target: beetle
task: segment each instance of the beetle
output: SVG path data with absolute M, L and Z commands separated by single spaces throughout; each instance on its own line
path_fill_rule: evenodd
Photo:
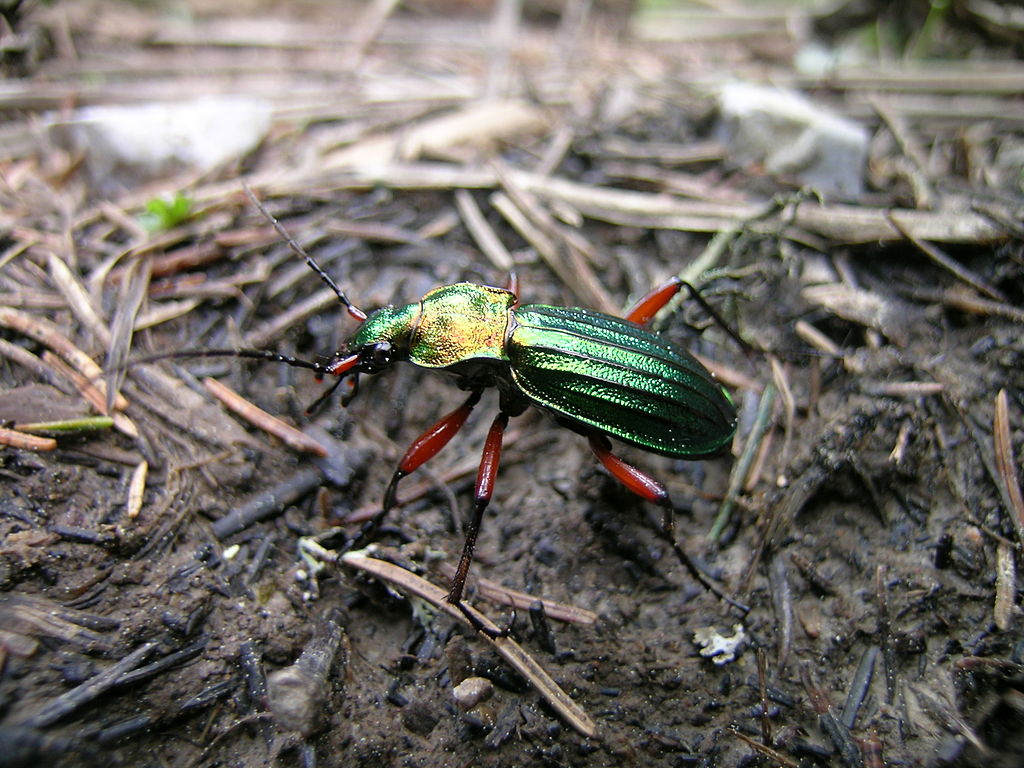
M 516 277 L 504 288 L 464 282 L 435 288 L 416 301 L 400 306 L 386 306 L 367 314 L 353 304 L 348 297 L 250 192 L 250 197 L 288 243 L 334 292 L 350 316 L 360 323 L 346 345 L 325 362 L 310 362 L 263 350 L 207 350 L 199 354 L 228 354 L 287 363 L 339 378 L 325 396 L 346 380 L 353 385 L 346 402 L 357 393 L 359 375 L 375 375 L 403 362 L 449 374 L 468 395 L 464 402 L 423 432 L 408 448 L 389 482 L 380 512 L 356 539 L 367 540 L 396 503 L 398 483 L 438 453 L 463 426 L 486 388 L 497 388 L 500 408 L 487 433 L 475 485 L 473 512 L 467 526 L 462 553 L 446 599 L 460 608 L 481 522 L 492 495 L 500 459 L 503 435 L 509 420 L 533 406 L 550 415 L 558 423 L 586 437 L 592 452 L 609 473 L 633 493 L 662 509 L 661 533 L 690 573 L 722 599 L 741 608 L 706 579 L 676 542 L 672 507 L 664 484 L 613 454 L 610 437 L 656 454 L 683 459 L 703 459 L 726 452 L 736 431 L 736 409 L 728 392 L 697 359 L 647 328 L 648 321 L 687 284 L 676 277 L 647 294 L 621 318 L 596 311 L 539 304 L 520 305 Z

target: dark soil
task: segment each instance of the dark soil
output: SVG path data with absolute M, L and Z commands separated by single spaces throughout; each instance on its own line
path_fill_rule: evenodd
M 0 765 L 239 766 L 280 764 L 413 766 L 954 765 L 1018 766 L 1024 755 L 1024 649 L 1015 566 L 1021 543 L 992 445 L 997 392 L 1007 391 L 1011 448 L 1024 456 L 1024 347 L 1020 324 L 1024 263 L 1018 219 L 990 241 L 945 243 L 949 255 L 1003 298 L 965 304 L 963 282 L 908 242 L 849 245 L 819 237 L 783 237 L 785 212 L 766 227 L 741 227 L 702 286 L 706 299 L 753 348 L 746 352 L 692 301 L 667 318 L 663 334 L 721 367 L 742 416 L 732 455 L 700 462 L 679 461 L 620 446 L 622 456 L 667 484 L 677 511 L 677 538 L 708 575 L 751 610 L 744 616 L 695 583 L 657 534 L 660 512 L 624 490 L 600 469 L 582 438 L 533 410 L 512 421 L 495 496 L 485 518 L 470 581 L 470 602 L 503 624 L 598 725 L 593 738 L 575 732 L 471 630 L 342 566 L 313 573 L 297 542 L 337 526 L 354 535 L 348 516 L 378 507 L 394 467 L 411 440 L 465 398 L 448 377 L 403 366 L 361 382 L 358 398 L 342 409 L 336 392 L 313 416 L 304 411 L 326 387 L 303 370 L 224 357 L 132 364 L 123 386 L 138 439 L 111 429 L 58 440 L 57 450 L 0 452 Z M 456 214 L 453 191 L 336 185 L 266 196 L 270 208 L 362 308 L 408 302 L 435 286 L 462 280 L 503 286 L 508 276 L 485 258 Z M 288 283 L 298 261 L 237 189 L 244 167 L 156 256 L 210 247 L 218 257 L 196 269 L 211 283 L 264 269 L 266 276 L 134 337 L 131 359 L 174 350 L 232 348 L 323 287 L 311 271 Z M 124 232 L 45 169 L 45 158 L 33 170 L 42 181 L 3 193 L 20 220 L 0 233 L 5 299 L 22 313 L 49 320 L 102 364 L 106 349 L 67 304 L 47 270 L 46 243 L 25 232 L 68 234 L 52 241 L 83 281 L 126 241 Z M 384 555 L 446 586 L 440 564 L 456 562 L 476 470 L 443 479 L 478 456 L 498 398 L 490 392 L 446 451 L 401 485 L 423 493 L 394 512 L 377 538 Z M 683 268 L 707 248 L 709 235 L 584 219 L 575 230 L 593 248 L 586 266 L 620 307 Z M 696 143 L 711 137 L 704 104 L 676 102 L 619 122 L 574 122 L 574 140 L 554 174 L 583 183 L 611 186 L 609 141 Z M 57 374 L 51 382 L 5 355 L 0 361 L 0 418 L 24 424 L 91 412 L 80 396 Z M 586 292 L 560 279 L 491 207 L 490 189 L 470 192 L 513 255 L 523 301 L 583 306 Z M 197 380 L 209 375 L 331 447 L 325 459 L 299 453 L 223 411 Z M 333 303 L 265 344 L 308 361 L 334 354 L 357 325 Z M 312 640 L 341 629 L 323 689 L 299 675 L 299 688 L 313 694 L 313 715 L 281 716 L 287 697 L 272 686 Z M 777 397 L 761 459 L 716 543 L 708 536 L 770 382 L 789 391 Z M 474 577 L 596 612 L 594 625 L 560 623 L 486 603 L 475 594 Z M 763 176 L 710 160 L 695 170 L 759 201 L 785 189 Z M 495 693 L 466 713 L 455 704 L 452 682 L 469 674 L 492 680 Z M 705 659 L 695 637 L 708 630 L 745 636 L 734 661 Z M 270 138 L 247 162 L 254 168 L 282 167 L 301 138 Z M 143 458 L 150 468 L 140 514 L 127 517 L 129 478 Z M 272 493 L 262 515 L 229 534 L 216 523 Z M 552 138 L 500 151 L 512 166 L 530 164 Z M 335 222 L 378 226 L 382 236 L 355 238 L 331 233 Z M 836 356 L 810 346 L 797 321 L 811 325 L 839 348 Z M 872 192 L 874 210 L 907 204 L 902 187 Z M 39 204 L 44 183 L 77 211 L 62 229 L 58 203 Z M 39 355 L 45 346 L 8 327 L 1 338 Z M 954 147 L 956 128 L 921 137 L 936 151 Z M 107 280 L 98 298 L 111 317 L 121 289 Z M 820 283 L 852 292 L 834 301 L 809 290 Z M 432 229 L 435 237 L 393 237 Z M 10 180 L 20 160 L 3 161 Z M 28 77 L 55 79 L 55 67 Z

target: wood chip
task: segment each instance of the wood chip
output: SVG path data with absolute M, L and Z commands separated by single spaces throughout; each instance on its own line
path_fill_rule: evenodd
M 442 157 L 479 151 L 499 141 L 509 141 L 524 135 L 538 134 L 546 128 L 547 120 L 541 109 L 520 100 L 493 100 L 474 103 L 443 115 L 391 134 L 375 135 L 329 154 L 322 159 L 321 167 L 326 170 L 345 168 L 369 169 L 374 172 L 398 159 L 408 162 L 425 156 Z

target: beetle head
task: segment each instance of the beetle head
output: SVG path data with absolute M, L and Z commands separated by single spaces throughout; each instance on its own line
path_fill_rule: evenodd
M 408 342 L 419 308 L 418 303 L 399 307 L 383 307 L 370 314 L 357 330 L 350 340 L 345 351 L 338 352 L 328 366 L 328 373 L 340 376 L 350 373 L 376 374 L 388 368 L 393 363 L 405 358 L 408 353 Z

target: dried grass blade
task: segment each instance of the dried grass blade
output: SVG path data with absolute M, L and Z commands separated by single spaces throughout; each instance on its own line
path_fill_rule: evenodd
M 310 453 L 323 457 L 328 455 L 328 449 L 318 441 L 268 413 L 242 397 L 216 379 L 206 378 L 202 382 L 209 392 L 231 410 L 260 429 L 275 436 L 291 448 L 298 451 Z
M 10 447 L 26 450 L 43 451 L 55 450 L 57 446 L 56 440 L 52 438 L 42 437 L 24 433 L 13 429 L 0 428 L 0 444 Z
M 1016 568 L 1013 548 L 1007 541 L 1000 541 L 997 549 L 996 592 L 994 607 L 994 621 L 999 629 L 1005 631 L 1010 628 L 1014 607 L 1014 599 L 1016 592 Z
M 105 386 L 102 380 L 103 370 L 88 355 L 66 338 L 54 324 L 11 308 L 0 306 L 0 325 L 23 334 L 50 348 L 65 360 L 87 380 L 96 382 L 96 387 L 105 393 Z M 117 410 L 127 409 L 128 401 L 119 394 L 114 404 Z M 97 407 L 98 411 L 103 412 L 105 401 L 105 395 Z
M 1005 389 L 1001 389 L 996 397 L 993 433 L 994 449 L 996 466 L 1002 485 L 1000 489 L 1008 508 L 1007 513 L 1011 515 L 1011 521 L 1018 536 L 1018 545 L 1024 545 L 1024 500 L 1015 467 L 1015 458 L 1011 440 L 1008 410 L 1008 397 Z
M 470 193 L 463 188 L 455 192 L 456 205 L 463 222 L 477 244 L 495 267 L 504 272 L 510 272 L 513 267 L 512 257 L 484 216 L 482 212 Z
M 133 471 L 128 490 L 128 497 L 126 507 L 126 511 L 127 517 L 131 520 L 135 519 L 141 511 L 145 493 L 148 470 L 148 462 L 142 460 Z
M 48 253 L 48 264 L 51 278 L 67 302 L 68 306 L 77 319 L 87 328 L 101 344 L 109 344 L 110 333 L 105 321 L 85 288 L 64 261 L 52 253 Z
M 119 300 L 111 326 L 106 360 L 107 374 L 107 396 L 106 401 L 108 410 L 112 409 L 114 399 L 126 375 L 128 357 L 136 318 L 148 291 L 151 274 L 151 262 L 149 258 L 141 257 L 131 261 L 125 277 L 121 282 Z
M 84 399 L 88 401 L 98 413 L 110 416 L 116 429 L 133 438 L 137 438 L 139 434 L 138 429 L 134 423 L 123 413 L 116 411 L 106 414 L 106 398 L 104 392 L 103 381 L 87 378 L 49 351 L 44 351 L 42 360 L 75 386 Z M 119 394 L 117 400 L 124 400 Z
M 479 596 L 492 602 L 510 606 L 518 610 L 528 610 L 534 604 L 540 601 L 548 618 L 569 623 L 592 624 L 597 621 L 597 614 L 592 611 L 572 605 L 535 596 L 518 590 L 510 589 L 490 580 L 479 577 L 475 579 L 476 591 Z M 442 573 L 449 578 L 455 575 L 456 569 L 448 563 L 441 566 Z

